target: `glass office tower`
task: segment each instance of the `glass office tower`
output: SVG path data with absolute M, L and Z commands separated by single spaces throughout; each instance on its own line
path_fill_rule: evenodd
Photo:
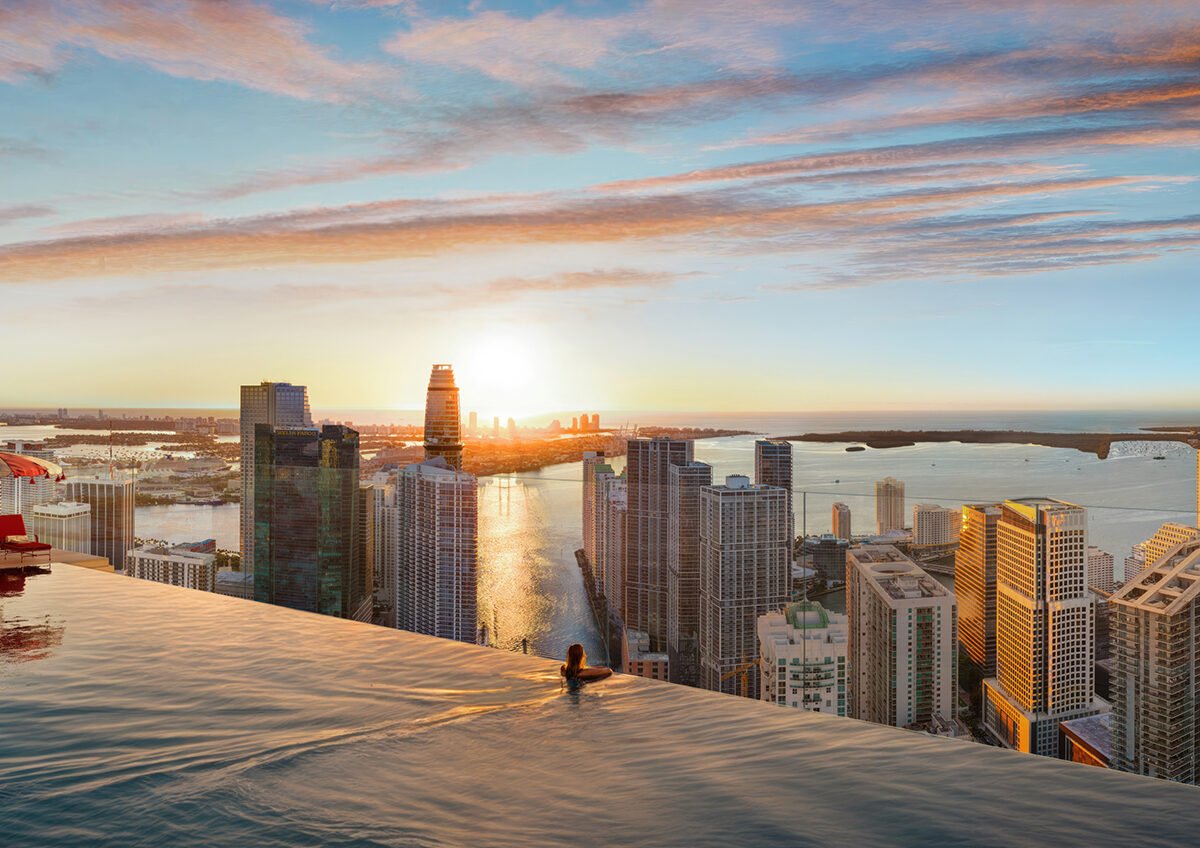
M 326 426 L 319 430 L 307 428 L 276 428 L 260 423 L 255 430 L 255 525 L 254 598 L 259 601 L 339 617 L 370 621 L 372 609 L 372 586 L 365 559 L 360 553 L 359 436 L 355 431 L 342 426 Z

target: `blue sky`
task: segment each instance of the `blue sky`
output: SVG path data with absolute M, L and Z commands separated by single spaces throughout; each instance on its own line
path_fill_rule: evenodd
M 0 294 L 3 311 L 38 319 L 6 323 L 6 337 L 25 363 L 0 388 L 0 405 L 232 406 L 239 384 L 269 377 L 307 383 L 318 407 L 416 407 L 431 361 L 455 362 L 467 407 L 517 417 L 560 408 L 762 410 L 915 408 L 1196 407 L 1198 349 L 1186 318 L 1199 310 L 1200 10 L 1193 2 L 982 0 L 783 2 L 779 0 L 648 0 L 631 3 L 250 2 L 246 0 L 6 0 L 0 6 Z

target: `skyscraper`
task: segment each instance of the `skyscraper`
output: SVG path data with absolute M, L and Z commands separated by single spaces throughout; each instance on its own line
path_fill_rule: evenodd
M 609 464 L 605 462 L 592 466 L 592 483 L 589 507 L 590 513 L 589 530 L 593 546 L 593 556 L 588 557 L 589 568 L 591 568 L 595 591 L 602 595 L 606 595 L 605 572 L 600 563 L 605 542 L 607 510 L 607 497 L 610 487 L 616 476 Z
M 135 512 L 135 487 L 132 479 L 79 478 L 66 481 L 66 499 L 73 502 L 89 504 L 91 509 L 91 554 L 106 557 L 115 568 L 124 569 L 128 551 L 133 547 Z
M 876 503 L 877 531 L 879 535 L 904 528 L 905 514 L 905 487 L 903 482 L 890 477 L 875 483 Z
M 700 611 L 699 634 L 700 678 L 702 688 L 758 699 L 759 688 L 757 619 L 761 614 L 782 609 L 790 597 L 790 537 L 786 491 L 777 487 L 751 483 L 746 476 L 730 475 L 725 484 L 705 487 L 700 492 Z
M 1095 609 L 1086 581 L 1087 517 L 1084 508 L 1048 498 L 1024 498 L 1004 501 L 997 527 L 996 676 L 983 681 L 983 724 L 1002 744 L 1018 750 L 1049 756 L 1057 755 L 1059 722 L 1099 712 L 1093 693 Z
M 473 437 L 478 436 L 478 415 L 476 411 L 470 411 L 468 419 L 468 434 Z
M 477 481 L 474 476 L 451 467 L 444 456 L 406 466 L 398 475 L 397 498 L 396 626 L 401 629 L 471 643 L 477 640 L 477 569 L 478 513 Z
M 596 533 L 596 488 L 594 482 L 594 474 L 597 466 L 607 464 L 604 452 L 587 451 L 583 454 L 582 477 L 582 514 L 583 546 L 585 555 L 594 569 L 597 562 L 597 552 L 599 548 Z
M 851 511 L 848 505 L 844 503 L 839 502 L 833 504 L 831 512 L 832 531 L 834 536 L 840 539 L 849 541 L 852 538 Z
M 304 428 L 313 426 L 306 387 L 283 382 L 264 382 L 257 385 L 242 385 L 240 391 L 240 454 L 241 494 L 240 516 L 241 564 L 243 575 L 254 574 L 255 524 L 254 508 L 255 494 L 255 427 L 260 423 L 275 428 Z
M 596 540 L 596 560 L 592 565 L 598 591 L 605 597 L 610 612 L 618 612 L 622 600 L 621 579 L 623 571 L 624 554 L 623 531 L 620 540 L 620 546 L 612 537 L 612 501 L 618 492 L 624 498 L 626 481 L 624 475 L 614 475 L 610 466 L 605 464 L 596 467 L 593 481 L 593 534 Z
M 624 473 L 605 482 L 605 494 L 603 540 L 604 545 L 601 554 L 604 589 L 610 615 L 623 620 L 624 591 L 628 516 L 628 496 L 627 479 Z
M 626 570 L 624 612 L 625 625 L 630 629 L 645 632 L 649 637 L 651 651 L 660 652 L 667 649 L 667 637 L 669 498 L 669 470 L 672 465 L 681 465 L 693 460 L 693 442 L 665 438 L 629 439 L 626 470 L 628 493 Z
M 372 614 L 372 588 L 365 558 L 360 551 L 361 537 L 358 433 L 338 424 L 320 428 L 276 428 L 264 423 L 255 426 L 255 498 L 254 598 L 259 601 L 339 617 L 370 622 Z
M 846 599 L 850 636 L 850 674 L 848 713 L 851 717 L 882 724 L 903 727 L 930 723 L 936 715 L 945 720 L 954 720 L 957 689 L 955 598 L 945 587 L 891 545 L 868 545 L 851 549 L 848 553 Z
M 377 481 L 376 486 L 382 486 L 382 515 L 375 519 L 381 523 L 381 549 L 378 553 L 378 572 L 374 581 L 376 609 L 381 613 L 378 623 L 391 627 L 396 627 L 396 585 L 399 556 L 399 532 L 400 508 L 397 497 L 398 483 L 398 471 L 387 472 L 385 480 Z
M 958 604 L 958 631 L 960 645 L 985 677 L 995 676 L 996 650 L 996 545 L 997 527 L 1001 512 L 1000 504 L 967 504 L 962 509 L 960 545 L 955 558 L 955 592 Z
M 361 505 L 360 510 L 361 550 L 366 562 L 365 568 L 370 577 L 374 595 L 373 607 L 382 613 L 382 621 L 376 622 L 389 626 L 394 626 L 394 584 L 395 570 L 392 566 L 393 561 L 388 559 L 389 546 L 394 545 L 394 540 L 389 539 L 391 514 L 388 509 L 395 506 L 395 487 L 386 473 L 378 473 L 370 483 L 360 484 Z
M 700 590 L 700 493 L 703 488 L 712 485 L 712 467 L 700 461 L 669 467 L 668 540 L 668 647 L 670 678 L 674 682 L 695 687 L 699 681 L 698 641 Z
M 463 449 L 461 427 L 461 415 L 459 403 L 459 390 L 455 383 L 452 366 L 448 364 L 434 364 L 432 369 L 427 391 L 424 427 L 424 441 L 425 459 L 444 457 L 451 468 L 461 471 Z
M 1114 769 L 1191 784 L 1200 783 L 1200 676 L 1195 672 L 1200 666 L 1200 540 L 1193 539 L 1171 549 L 1115 593 L 1110 600 L 1110 628 L 1114 670 L 1110 683 L 1113 707 L 1112 728 L 1113 756 L 1111 765 Z
M 781 440 L 755 440 L 755 464 L 754 479 L 756 483 L 783 488 L 787 494 L 787 506 L 789 517 L 789 534 L 794 536 L 795 532 L 793 501 L 793 469 L 792 446 L 790 442 Z

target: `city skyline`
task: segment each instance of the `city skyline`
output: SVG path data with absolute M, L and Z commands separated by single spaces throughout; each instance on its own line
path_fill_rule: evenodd
M 602 4 L 301 2 L 18 2 L 0 17 L 0 105 L 10 119 L 0 141 L 6 191 L 0 206 L 0 290 L 15 313 L 52 314 L 55 345 L 40 344 L 44 322 L 17 322 L 5 331 L 14 349 L 39 351 L 38 373 L 20 373 L 0 390 L 0 405 L 170 406 L 232 404 L 227 387 L 285 374 L 301 380 L 330 407 L 416 408 L 428 362 L 455 362 L 467 408 L 517 419 L 549 409 L 808 409 L 890 409 L 1182 408 L 1199 388 L 1187 335 L 1165 331 L 1164 315 L 1200 308 L 1200 290 L 1190 283 L 1197 236 L 1194 152 L 1199 137 L 1192 40 L 1200 19 L 1195 3 L 1165 2 L 1131 12 L 1123 2 L 915 4 L 747 2 L 653 0 Z M 103 370 L 80 370 L 97 333 L 113 333 Z M 328 350 L 352 346 L 361 368 L 344 374 Z M 1073 321 L 1033 304 L 1070 304 Z

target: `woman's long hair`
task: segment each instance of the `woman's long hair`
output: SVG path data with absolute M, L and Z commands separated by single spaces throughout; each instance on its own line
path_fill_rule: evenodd
M 586 654 L 582 644 L 576 643 L 570 646 L 567 652 L 566 661 L 561 667 L 560 672 L 563 677 L 569 680 L 574 679 L 578 676 L 580 671 L 585 667 L 586 661 Z

